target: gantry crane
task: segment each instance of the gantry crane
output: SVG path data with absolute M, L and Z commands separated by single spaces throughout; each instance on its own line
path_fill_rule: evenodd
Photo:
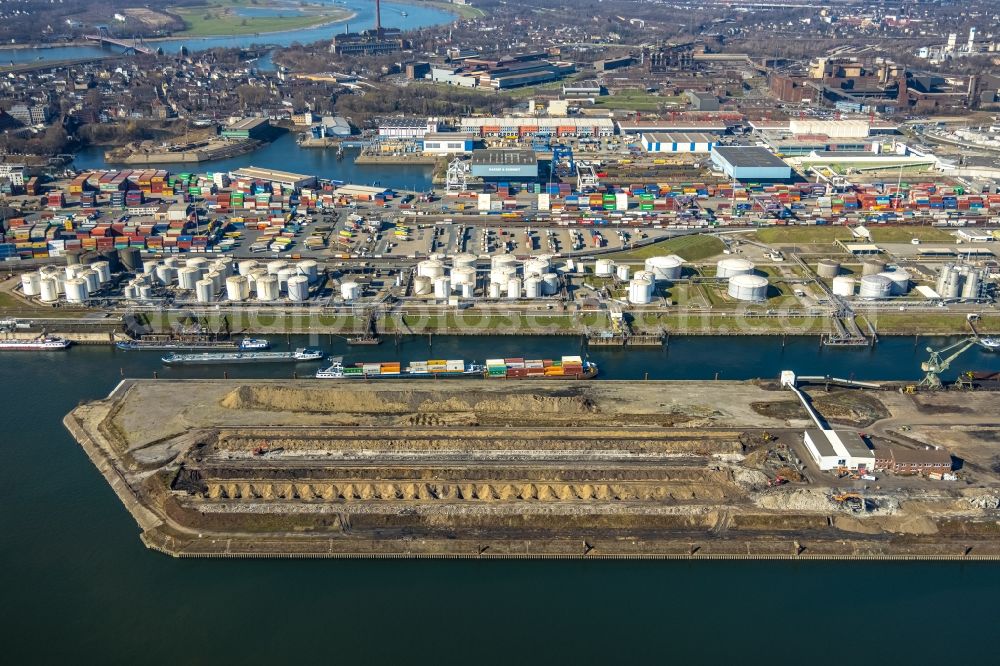
M 970 337 L 959 341 L 940 350 L 935 350 L 930 347 L 925 348 L 930 355 L 927 361 L 921 363 L 921 370 L 926 373 L 918 386 L 934 389 L 942 388 L 942 382 L 939 375 L 948 370 L 952 362 L 971 347 L 979 343 L 978 337 Z M 949 356 L 942 359 L 942 355 L 953 351 Z

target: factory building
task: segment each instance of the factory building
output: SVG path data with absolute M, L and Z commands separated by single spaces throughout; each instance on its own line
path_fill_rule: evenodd
M 271 129 L 268 119 L 264 118 L 245 118 L 230 125 L 224 127 L 221 132 L 222 137 L 229 139 L 236 139 L 240 140 L 253 139 L 265 139 L 269 136 Z
M 310 187 L 316 184 L 316 176 L 303 175 L 251 166 L 232 171 L 232 178 L 246 178 L 254 180 L 261 180 L 273 183 L 277 183 L 288 189 L 297 190 L 306 187 Z
M 534 151 L 526 150 L 505 150 L 488 149 L 473 151 L 471 166 L 471 176 L 491 180 L 533 180 L 538 178 L 538 163 Z
M 641 144 L 644 150 L 655 153 L 710 153 L 712 149 L 717 143 L 718 137 L 702 133 L 645 133 L 641 137 Z
M 686 91 L 685 94 L 693 109 L 700 111 L 717 111 L 721 108 L 718 98 L 714 95 L 709 93 L 693 91 Z
M 708 121 L 702 120 L 661 120 L 639 121 L 623 121 L 616 122 L 618 132 L 624 136 L 637 137 L 644 133 L 652 133 L 695 132 L 722 135 L 728 131 L 728 126 L 726 122 L 712 120 Z
M 423 140 L 422 147 L 424 154 L 436 155 L 465 154 L 472 152 L 474 145 L 474 140 L 471 134 L 463 133 L 429 133 L 423 136 Z
M 874 470 L 876 462 L 875 455 L 858 433 L 851 431 L 809 429 L 804 432 L 804 443 L 810 455 L 821 471 L 840 469 L 856 470 L 862 472 Z
M 377 121 L 379 139 L 422 139 L 426 134 L 438 132 L 438 120 L 434 118 L 423 119 L 413 118 L 384 118 Z
M 614 125 L 610 118 L 570 117 L 541 118 L 527 117 L 473 117 L 461 119 L 460 125 L 462 133 L 469 133 L 478 138 L 497 137 L 514 139 L 538 136 L 583 138 L 592 137 L 608 137 L 614 135 Z
M 715 146 L 711 151 L 712 162 L 719 169 L 725 173 L 727 177 L 744 181 L 769 180 L 786 180 L 791 178 L 792 172 L 791 167 L 764 147 L 753 147 Z
M 946 473 L 952 471 L 953 463 L 951 455 L 947 450 L 939 448 L 913 449 L 906 449 L 898 447 L 880 447 L 874 451 L 876 460 L 875 465 L 875 470 L 906 474 Z

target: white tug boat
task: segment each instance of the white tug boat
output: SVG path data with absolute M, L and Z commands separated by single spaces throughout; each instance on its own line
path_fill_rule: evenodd
M 258 351 L 270 349 L 270 344 L 267 339 L 259 338 L 243 338 L 238 346 L 241 351 Z
M 979 344 L 988 351 L 995 352 L 1000 350 L 1000 337 L 979 337 Z
M 48 351 L 65 350 L 72 344 L 71 341 L 57 337 L 45 337 L 32 340 L 0 340 L 0 351 Z

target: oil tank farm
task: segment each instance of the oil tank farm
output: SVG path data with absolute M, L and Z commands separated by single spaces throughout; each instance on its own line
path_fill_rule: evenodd
M 646 271 L 652 272 L 656 280 L 661 281 L 670 281 L 679 279 L 682 273 L 683 261 L 679 256 L 673 255 L 666 256 L 656 256 L 647 258 L 644 263 L 644 267 Z
M 832 291 L 835 296 L 848 297 L 853 296 L 855 289 L 856 282 L 855 279 L 849 276 L 838 276 L 833 278 Z
M 729 296 L 737 300 L 758 302 L 766 300 L 769 284 L 767 279 L 762 276 L 750 274 L 739 274 L 731 277 L 728 284 L 728 292 Z
M 738 258 L 727 258 L 720 260 L 717 264 L 716 278 L 731 278 L 735 276 L 742 275 L 752 274 L 755 269 L 755 264 L 749 260 Z
M 883 275 L 880 274 L 876 275 L 864 275 L 861 279 L 860 284 L 859 297 L 866 300 L 888 298 L 892 295 L 893 281 Z
M 791 178 L 792 169 L 789 165 L 765 148 L 761 147 L 721 146 L 714 146 L 711 152 L 712 163 L 729 178 L 743 181 L 764 180 L 787 180 Z
M 821 259 L 817 265 L 817 275 L 821 278 L 833 278 L 839 275 L 841 268 L 841 263 L 833 259 Z
M 869 259 L 862 263 L 862 276 L 872 275 L 876 275 L 885 271 L 886 262 L 876 259 Z

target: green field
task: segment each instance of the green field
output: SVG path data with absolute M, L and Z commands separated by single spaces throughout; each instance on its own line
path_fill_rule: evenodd
M 637 90 L 623 90 L 614 94 L 600 97 L 595 100 L 595 106 L 611 110 L 654 111 L 665 105 L 684 105 L 684 98 L 677 96 L 660 96 Z
M 188 27 L 178 34 L 196 37 L 202 36 L 241 35 L 294 30 L 332 22 L 348 18 L 352 13 L 345 8 L 326 5 L 298 5 L 288 2 L 289 15 L 241 17 L 238 12 L 243 8 L 272 8 L 279 9 L 285 5 L 274 7 L 252 0 L 210 0 L 202 6 L 174 7 L 169 10 L 183 19 Z
M 608 257 L 620 261 L 642 260 L 654 256 L 676 254 L 688 261 L 698 261 L 721 254 L 725 247 L 720 239 L 712 235 L 694 234 L 661 241 L 632 250 L 612 254 Z
M 461 18 L 466 19 L 477 18 L 487 16 L 484 10 L 468 5 L 458 5 L 447 2 L 428 1 L 408 3 L 404 1 L 403 4 L 425 5 L 437 8 L 448 12 L 457 14 Z
M 832 243 L 838 240 L 858 242 L 847 229 L 841 226 L 798 226 L 770 227 L 756 231 L 754 235 L 760 242 L 772 244 L 819 243 Z M 874 243 L 908 242 L 913 238 L 933 242 L 938 241 L 947 242 L 956 240 L 948 229 L 926 226 L 885 226 L 869 225 L 868 227 Z

